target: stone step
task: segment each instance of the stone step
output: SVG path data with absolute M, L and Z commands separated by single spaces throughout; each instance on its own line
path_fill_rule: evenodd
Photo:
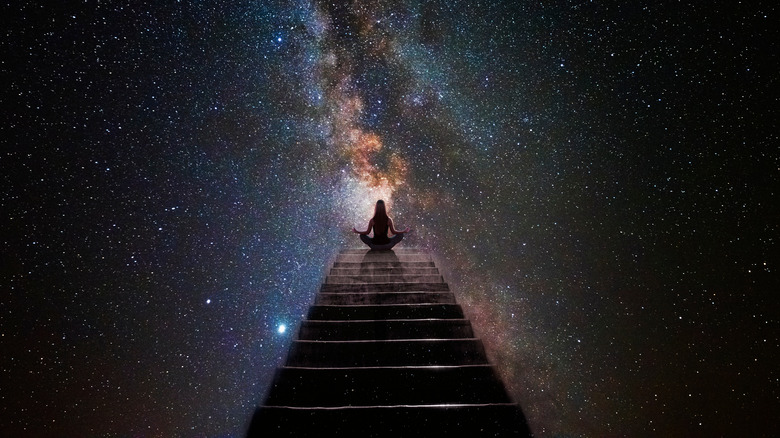
M 315 298 L 315 304 L 322 305 L 357 305 L 361 304 L 368 305 L 395 304 L 416 304 L 427 303 L 438 304 L 442 303 L 449 304 L 456 304 L 455 295 L 451 292 L 375 292 L 345 293 L 320 293 Z
M 462 308 L 457 304 L 402 304 L 400 305 L 312 305 L 309 310 L 308 319 L 313 320 L 372 320 L 395 319 L 459 319 L 464 318 Z
M 359 275 L 328 275 L 325 280 L 325 284 L 354 284 L 399 283 L 444 283 L 443 276 L 439 275 L 406 274 L 394 275 L 369 275 L 361 274 Z
M 428 254 L 427 251 L 419 248 L 401 247 L 393 248 L 391 252 L 398 254 L 402 253 L 407 254 L 412 254 L 416 253 L 423 254 Z M 356 248 L 344 249 L 339 252 L 341 254 L 360 254 L 375 253 L 388 252 L 386 251 L 374 251 L 367 249 L 369 248 Z
M 276 406 L 320 407 L 395 405 L 512 403 L 503 385 L 489 364 L 475 366 L 413 367 L 335 368 L 306 368 L 284 367 L 278 369 L 265 405 Z
M 440 275 L 439 270 L 435 267 L 403 267 L 399 266 L 395 267 L 383 267 L 371 265 L 366 267 L 340 268 L 332 268 L 329 273 L 329 275 L 410 275 Z
M 303 320 L 299 330 L 298 337 L 302 340 L 377 340 L 402 339 L 426 339 L 435 338 L 439 339 L 470 338 L 474 336 L 470 321 L 466 319 L 408 319 L 404 320 Z
M 488 363 L 481 340 L 474 338 L 458 339 L 375 340 L 347 341 L 322 341 L 294 340 L 287 361 L 287 367 L 319 367 L 323 368 L 338 367 L 414 366 L 478 365 Z
M 435 263 L 432 261 L 404 262 L 396 261 L 382 261 L 350 262 L 343 262 L 335 261 L 332 266 L 332 268 L 358 269 L 395 268 L 435 268 Z
M 421 253 L 395 253 L 391 250 L 386 252 L 380 252 L 360 254 L 355 253 L 337 254 L 335 261 L 338 262 L 351 262 L 355 263 L 374 262 L 431 262 L 432 258 L 429 254 Z
M 455 405 L 390 406 L 327 408 L 305 408 L 266 406 L 257 409 L 248 430 L 247 438 L 270 437 L 349 437 L 356 436 L 378 438 L 415 437 L 464 437 L 523 438 L 532 436 L 521 410 L 515 404 L 459 404 Z
M 449 287 L 447 283 L 441 282 L 411 282 L 409 283 L 371 283 L 333 284 L 325 283 L 321 285 L 320 292 L 325 293 L 331 293 L 346 292 L 350 293 L 363 292 L 401 292 L 424 291 L 449 291 Z

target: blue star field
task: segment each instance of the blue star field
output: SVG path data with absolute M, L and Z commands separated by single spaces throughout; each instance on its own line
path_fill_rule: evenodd
M 18 3 L 5 6 L 2 71 L 2 270 L 0 284 L 0 436 L 242 437 L 325 275 L 329 260 L 341 249 L 359 246 L 351 227 L 364 228 L 377 198 L 385 199 L 397 228 L 413 228 L 401 245 L 431 251 L 537 437 L 664 436 L 766 436 L 776 432 L 774 417 L 780 405 L 778 263 L 778 24 L 777 6 L 770 2 L 681 2 L 312 1 Z

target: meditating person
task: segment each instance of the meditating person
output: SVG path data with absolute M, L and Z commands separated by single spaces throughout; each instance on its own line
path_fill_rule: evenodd
M 359 231 L 353 227 L 352 232 L 360 234 L 360 239 L 373 250 L 389 250 L 403 239 L 403 234 L 409 232 L 409 227 L 401 231 L 395 229 L 391 218 L 387 216 L 385 204 L 383 200 L 378 200 L 375 207 L 374 215 L 369 222 L 366 231 Z M 373 238 L 367 236 L 373 228 Z M 389 239 L 388 231 L 394 235 Z

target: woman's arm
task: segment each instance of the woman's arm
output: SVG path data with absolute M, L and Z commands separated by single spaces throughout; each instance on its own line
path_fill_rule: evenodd
M 359 231 L 354 228 L 353 226 L 352 231 L 352 232 L 363 235 L 369 234 L 373 226 L 374 221 L 371 219 L 368 224 L 367 229 L 364 231 Z
M 404 230 L 398 231 L 400 230 L 395 230 L 394 225 L 392 219 L 389 219 L 388 217 L 389 228 L 391 233 L 395 235 L 396 234 L 402 234 L 406 233 L 410 231 L 409 227 L 408 227 Z

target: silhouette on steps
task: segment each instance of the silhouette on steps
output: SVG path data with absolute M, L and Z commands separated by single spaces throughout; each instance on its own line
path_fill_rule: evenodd
M 429 254 L 411 249 L 396 249 L 392 251 L 344 250 L 339 254 L 299 330 L 284 366 L 278 369 L 264 405 L 255 410 L 247 438 L 300 436 L 421 437 L 453 436 L 532 437 L 522 410 L 509 398 L 503 384 L 488 361 L 481 341 L 475 338 L 471 327 Z

